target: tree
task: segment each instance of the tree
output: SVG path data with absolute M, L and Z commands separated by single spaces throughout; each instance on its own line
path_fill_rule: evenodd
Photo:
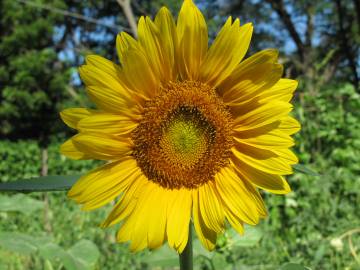
M 255 21 L 255 40 L 258 36 L 262 41 L 257 44 L 263 47 L 283 47 L 282 53 L 288 74 L 292 73 L 292 77 L 297 76 L 302 76 L 310 91 L 315 91 L 325 84 L 334 80 L 349 81 L 357 88 L 359 83 L 359 73 L 360 27 L 360 5 L 358 0 L 349 1 L 333 0 L 323 0 L 319 1 L 303 0 L 298 1 L 292 0 L 268 0 L 264 1 L 248 0 L 238 0 L 234 1 L 224 1 L 223 7 L 231 11 L 234 16 L 239 16 L 250 21 Z M 276 45 L 275 40 L 281 41 Z
M 56 44 L 54 36 L 56 30 L 55 25 L 62 20 L 62 15 L 49 13 L 44 10 L 39 10 L 15 1 L 5 0 L 0 3 L 0 87 L 0 136 L 12 139 L 30 138 L 38 140 L 42 147 L 46 147 L 49 142 L 49 135 L 57 131 L 61 126 L 58 115 L 60 102 L 67 98 L 66 91 L 70 73 L 67 65 L 60 60 L 55 48 Z M 62 1 L 51 1 L 52 5 L 63 6 Z

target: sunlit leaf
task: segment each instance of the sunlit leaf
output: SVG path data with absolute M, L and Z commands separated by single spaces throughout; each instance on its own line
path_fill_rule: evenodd
M 157 266 L 160 267 L 174 267 L 179 265 L 179 259 L 178 255 L 174 250 L 170 249 L 168 245 L 163 245 L 162 247 L 156 250 L 150 252 L 145 255 L 143 259 L 147 264 L 153 267 Z
M 44 266 L 44 270 L 54 270 L 54 267 L 53 267 L 51 262 L 49 260 L 45 260 Z
M 26 215 L 29 215 L 35 211 L 44 207 L 44 203 L 41 201 L 32 198 L 23 194 L 16 194 L 12 196 L 0 195 L 0 212 L 20 212 Z
M 212 259 L 212 264 L 214 268 L 215 269 L 219 269 L 223 270 L 227 269 L 231 269 L 233 268 L 231 264 L 229 264 L 226 260 L 226 256 L 222 255 L 224 254 L 215 253 Z
M 29 255 L 37 251 L 39 245 L 41 245 L 47 243 L 51 241 L 51 237 L 33 237 L 29 235 L 21 233 L 13 232 L 0 232 L 0 245 L 1 247 L 10 251 L 19 253 L 25 255 Z
M 39 253 L 42 258 L 47 259 L 51 261 L 58 259 L 64 256 L 65 256 L 65 250 L 61 247 L 54 243 L 48 243 L 39 247 Z
M 256 227 L 249 226 L 245 226 L 245 231 L 244 235 L 241 235 L 233 229 L 231 228 L 227 231 L 228 237 L 228 241 L 231 247 L 250 247 L 255 246 L 259 242 L 263 235 L 260 229 Z
M 61 255 L 61 260 L 67 270 L 85 270 L 94 269 L 96 263 L 100 256 L 100 253 L 97 246 L 92 242 L 88 240 L 81 240 L 73 246 L 65 253 Z

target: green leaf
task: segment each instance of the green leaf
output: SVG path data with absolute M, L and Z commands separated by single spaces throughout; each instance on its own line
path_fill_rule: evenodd
M 7 264 L 4 263 L 6 262 L 0 262 L 0 270 L 8 270 L 8 268 Z
M 30 215 L 33 212 L 44 207 L 44 203 L 41 201 L 32 198 L 23 194 L 15 194 L 17 195 L 10 196 L 0 195 L 0 212 L 12 212 L 10 211 L 20 212 L 26 215 Z
M 19 253 L 25 255 L 29 255 L 37 251 L 38 250 L 38 246 L 47 243 L 51 241 L 51 238 L 47 237 L 33 237 L 29 235 L 24 234 L 15 232 L 0 232 L 0 246 L 10 251 Z
M 70 189 L 75 182 L 79 179 L 80 175 L 71 175 L 67 176 L 48 176 L 33 178 L 14 181 L 12 182 L 0 183 L 0 191 L 15 191 L 20 192 L 53 191 L 57 191 L 66 190 Z
M 255 246 L 259 242 L 262 237 L 262 232 L 258 228 L 250 226 L 245 226 L 245 230 L 244 235 L 240 235 L 238 232 L 231 228 L 227 231 L 228 237 L 228 241 L 231 247 L 251 247 Z
M 167 245 L 163 245 L 162 247 L 156 250 L 150 252 L 145 255 L 143 259 L 149 266 L 154 267 L 177 267 L 179 264 L 179 259 L 178 254 Z
M 60 258 L 63 264 L 67 270 L 85 270 L 94 269 L 96 263 L 99 258 L 100 254 L 97 246 L 92 242 L 88 240 L 81 240 L 69 249 L 66 253 L 60 254 Z
M 228 269 L 232 269 L 232 265 L 227 262 L 226 260 L 226 256 L 222 254 L 216 253 L 215 253 L 212 259 L 212 264 L 215 270 L 216 269 L 223 269 L 221 270 Z
M 49 260 L 45 260 L 44 266 L 44 270 L 54 270 L 54 269 L 50 261 Z
M 279 269 L 282 270 L 309 270 L 311 269 L 306 267 L 299 265 L 301 264 L 292 263 L 288 263 L 284 265 Z
M 52 266 L 51 263 L 60 260 L 61 262 L 67 270 L 87 270 L 94 269 L 97 261 L 99 259 L 100 253 L 97 246 L 92 242 L 88 240 L 82 240 L 77 243 L 68 250 L 66 252 L 63 248 L 52 242 L 54 240 L 50 237 L 35 237 L 25 234 L 14 232 L 0 232 L 0 246 L 9 251 L 19 253 L 23 255 L 30 255 L 36 252 L 44 259 L 48 261 L 47 266 L 50 270 Z
M 57 259 L 60 259 L 67 254 L 64 253 L 66 253 L 64 249 L 56 244 L 54 243 L 48 243 L 39 247 L 39 253 L 41 257 L 47 260 L 53 261 Z
M 316 172 L 301 164 L 296 164 L 292 166 L 295 171 L 308 175 L 315 176 L 319 176 L 321 175 Z
M 213 253 L 205 249 L 198 238 L 194 238 L 193 241 L 192 246 L 193 244 L 193 253 L 194 257 L 203 256 L 209 259 L 211 259 L 213 257 Z

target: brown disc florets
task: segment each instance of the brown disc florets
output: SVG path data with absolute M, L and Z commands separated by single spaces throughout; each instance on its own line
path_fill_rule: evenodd
M 133 155 L 145 175 L 151 180 L 167 188 L 193 188 L 214 179 L 215 174 L 223 167 L 227 165 L 232 143 L 232 127 L 233 123 L 231 115 L 213 88 L 198 82 L 187 81 L 183 82 L 170 82 L 166 88 L 162 88 L 158 96 L 147 102 L 143 114 L 143 118 L 136 129 L 131 133 L 134 144 Z

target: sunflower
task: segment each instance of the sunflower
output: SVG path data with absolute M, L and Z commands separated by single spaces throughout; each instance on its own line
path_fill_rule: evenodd
M 291 136 L 300 129 L 299 123 L 288 114 L 293 109 L 290 103 L 297 81 L 281 78 L 283 69 L 277 61 L 278 51 L 271 49 L 261 51 L 242 61 L 248 49 L 253 29 L 252 24 L 240 25 L 239 19 L 229 17 L 209 49 L 207 25 L 201 12 L 191 0 L 184 0 L 176 24 L 168 8 L 162 7 L 153 21 L 148 17 L 141 17 L 138 24 L 138 41 L 123 31 L 117 36 L 116 43 L 120 66 L 97 55 L 86 56 L 86 65 L 79 67 L 80 75 L 86 86 L 87 93 L 98 109 L 72 108 L 61 111 L 62 120 L 70 127 L 79 132 L 61 146 L 61 153 L 72 159 L 94 159 L 108 161 L 105 165 L 95 169 L 80 178 L 67 195 L 81 205 L 83 210 L 92 210 L 114 201 L 114 207 L 102 226 L 107 227 L 121 222 L 117 235 L 118 242 L 130 242 L 130 249 L 136 251 L 146 248 L 154 249 L 159 247 L 167 240 L 169 245 L 181 254 L 188 241 L 190 219 L 192 221 L 199 239 L 207 250 L 214 249 L 217 237 L 229 224 L 242 235 L 244 224 L 256 225 L 267 213 L 258 188 L 277 194 L 285 194 L 291 190 L 284 177 L 292 173 L 291 165 L 297 163 L 298 159 L 289 148 L 295 144 Z

